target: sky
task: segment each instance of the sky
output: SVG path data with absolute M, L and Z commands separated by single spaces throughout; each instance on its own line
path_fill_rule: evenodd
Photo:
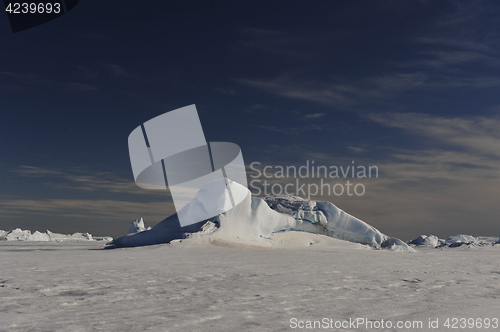
M 207 141 L 234 142 L 241 147 L 246 166 L 256 161 L 263 166 L 300 166 L 310 162 L 324 166 L 375 165 L 379 171 L 378 178 L 350 180 L 365 185 L 365 195 L 317 195 L 311 199 L 329 201 L 390 235 L 409 240 L 426 233 L 445 237 L 459 233 L 494 236 L 500 234 L 500 3 L 493 1 L 332 1 L 271 3 L 267 2 L 156 2 L 147 6 L 135 2 L 82 0 L 71 12 L 45 24 L 18 33 L 9 32 L 7 15 L 0 16 L 0 230 L 17 228 L 68 233 L 89 232 L 95 235 L 119 236 L 125 234 L 131 221 L 142 217 L 149 227 L 175 212 L 169 192 L 145 190 L 135 185 L 128 152 L 127 135 L 140 124 L 163 113 L 195 103 Z M 268 179 L 275 184 L 297 179 Z M 325 179 L 333 184 L 347 179 Z M 257 174 L 249 168 L 249 181 Z M 314 184 L 320 179 L 300 179 Z

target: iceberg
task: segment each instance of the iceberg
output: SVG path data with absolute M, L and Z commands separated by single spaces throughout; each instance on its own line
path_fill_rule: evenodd
M 36 231 L 32 233 L 28 230 L 22 230 L 18 228 L 7 232 L 4 231 L 0 232 L 0 240 L 9 241 L 50 241 L 50 238 L 48 234 Z
M 239 195 L 246 194 L 245 198 L 233 208 L 214 217 L 189 226 L 181 227 L 177 214 L 171 215 L 149 230 L 120 237 L 111 242 L 111 247 L 129 247 L 168 243 L 174 240 L 196 237 L 205 237 L 209 235 L 212 240 L 216 239 L 236 243 L 246 243 L 257 244 L 272 240 L 273 236 L 285 232 L 297 231 L 323 235 L 337 239 L 368 245 L 377 249 L 383 248 L 397 251 L 414 252 L 412 248 L 401 240 L 387 236 L 372 226 L 340 209 L 331 202 L 314 201 L 293 196 L 276 196 L 261 198 L 252 197 L 250 191 L 245 187 L 228 179 L 232 191 Z M 207 202 L 201 201 L 209 195 L 198 195 L 183 209 L 190 210 L 194 207 L 207 206 Z M 203 188 L 204 193 L 211 192 L 210 187 L 219 185 L 213 181 Z M 210 196 L 211 201 L 225 201 L 225 197 L 217 197 Z
M 33 233 L 29 230 L 24 230 L 17 228 L 10 231 L 6 231 L 0 230 L 0 241 L 28 241 L 47 242 L 78 241 L 105 241 L 107 242 L 112 241 L 112 237 L 94 237 L 88 233 L 84 233 L 64 234 L 54 233 L 48 230 L 44 233 L 37 231 L 33 232 Z
M 447 247 L 451 248 L 460 247 L 464 245 L 468 247 L 476 247 L 493 246 L 499 242 L 496 238 L 492 237 L 479 236 L 477 237 L 470 235 L 459 234 L 457 235 L 451 236 L 445 239 L 440 239 L 433 235 L 422 235 L 417 238 L 413 240 L 408 242 L 409 245 L 416 246 L 423 246 L 435 248 L 440 248 Z

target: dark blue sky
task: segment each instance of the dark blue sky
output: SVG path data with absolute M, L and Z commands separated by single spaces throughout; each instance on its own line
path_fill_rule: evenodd
M 6 16 L 1 18 L 0 79 L 0 229 L 23 228 L 67 232 L 88 231 L 97 235 L 121 235 L 135 218 L 142 217 L 152 226 L 174 211 L 167 194 L 146 192 L 134 185 L 126 138 L 135 127 L 159 114 L 196 103 L 207 140 L 235 142 L 241 147 L 246 164 L 256 161 L 272 165 L 299 165 L 309 159 L 323 165 L 348 165 L 353 159 L 358 164 L 379 166 L 380 178 L 366 182 L 367 193 L 362 197 L 322 197 L 387 233 L 408 239 L 427 232 L 442 236 L 460 233 L 496 236 L 500 231 L 498 220 L 500 137 L 500 5 L 493 1 L 343 1 L 269 3 L 265 2 L 155 2 L 154 6 L 123 1 L 81 1 L 72 11 L 49 23 L 13 35 L 6 27 Z

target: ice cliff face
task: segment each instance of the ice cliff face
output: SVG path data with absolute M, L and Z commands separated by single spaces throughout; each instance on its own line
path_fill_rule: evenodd
M 291 196 L 273 196 L 264 198 L 267 204 L 275 211 L 291 215 L 296 221 L 293 230 L 297 230 L 322 234 L 339 239 L 369 245 L 375 247 L 390 248 L 399 250 L 410 251 L 406 244 L 400 240 L 386 236 L 376 229 L 368 224 L 336 207 L 333 203 L 329 202 L 307 200 L 299 197 Z
M 248 189 L 235 183 L 231 183 L 231 191 L 246 192 L 246 197 L 240 204 L 228 211 L 208 220 L 214 225 L 219 226 L 214 231 L 218 238 L 233 242 L 265 241 L 278 233 L 290 231 L 300 231 L 329 236 L 338 239 L 369 245 L 375 248 L 382 248 L 410 252 L 415 251 L 401 240 L 389 237 L 383 234 L 375 228 L 343 211 L 330 202 L 317 202 L 291 196 L 268 197 L 264 199 L 252 197 Z M 176 213 L 161 222 L 151 229 L 135 234 L 130 234 L 119 238 L 113 241 L 113 245 L 119 247 L 138 246 L 162 243 L 167 243 L 175 239 L 180 239 L 200 231 L 208 221 L 204 221 L 181 228 Z M 197 201 L 189 203 L 198 206 L 203 206 L 204 202 Z M 211 200 L 218 199 L 211 196 Z

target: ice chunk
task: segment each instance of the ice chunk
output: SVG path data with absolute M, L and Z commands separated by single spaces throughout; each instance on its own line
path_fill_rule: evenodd
M 446 244 L 450 246 L 458 246 L 464 244 L 476 244 L 478 241 L 474 236 L 461 234 L 457 235 L 448 237 L 445 241 Z
M 31 241 L 31 235 L 32 237 L 31 231 L 27 230 L 22 230 L 18 228 L 15 229 L 8 232 L 3 237 L 4 240 L 9 241 Z M 40 238 L 39 233 L 34 236 Z M 45 239 L 46 242 L 49 239 Z
M 444 242 L 444 240 L 440 240 L 437 236 L 432 235 L 426 236 L 428 235 L 422 235 L 417 238 L 409 242 L 409 244 L 412 244 L 418 246 L 436 247 L 441 246 Z
M 129 234 L 132 234 L 144 231 L 150 229 L 145 227 L 144 222 L 142 218 L 136 220 L 130 224 L 129 230 Z
M 35 231 L 34 234 L 33 232 L 29 238 L 29 241 L 50 241 L 50 238 L 47 233 L 40 233 L 39 231 Z

